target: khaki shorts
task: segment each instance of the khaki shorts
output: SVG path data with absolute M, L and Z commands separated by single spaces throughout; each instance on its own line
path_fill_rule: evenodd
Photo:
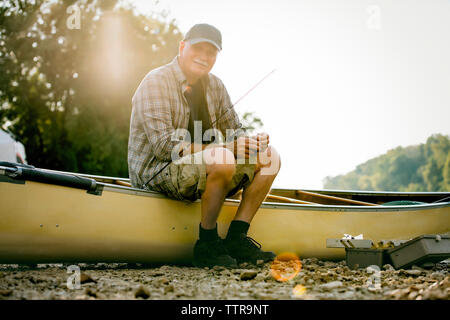
M 171 176 L 172 184 L 180 195 L 185 199 L 194 201 L 200 198 L 206 187 L 206 165 L 203 159 L 203 151 L 180 158 L 169 165 L 169 171 Z M 229 197 L 233 195 L 241 189 L 247 187 L 253 180 L 256 168 L 256 164 L 236 164 L 236 170 L 229 188 L 229 192 L 226 197 Z

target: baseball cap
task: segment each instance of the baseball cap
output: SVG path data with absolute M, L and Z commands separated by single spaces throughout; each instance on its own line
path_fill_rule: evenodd
M 222 38 L 221 34 L 219 30 L 213 26 L 208 24 L 196 24 L 187 32 L 184 41 L 188 41 L 189 43 L 193 44 L 201 42 L 206 42 L 210 43 L 216 47 L 219 51 L 222 50 Z

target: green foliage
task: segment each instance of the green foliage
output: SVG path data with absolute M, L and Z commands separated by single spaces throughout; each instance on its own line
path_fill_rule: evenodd
M 245 112 L 240 116 L 243 128 L 250 134 L 256 133 L 255 132 L 255 131 L 262 128 L 263 127 L 263 123 L 261 119 L 253 113 L 251 112 Z
M 360 165 L 353 171 L 347 174 L 334 177 L 326 177 L 324 183 L 324 188 L 331 189 L 374 190 L 419 192 L 420 191 L 450 191 L 450 137 L 437 134 L 428 138 L 426 143 L 416 146 L 410 146 L 405 148 L 399 147 L 389 151 L 385 154 L 370 160 Z
M 178 43 L 183 38 L 176 26 L 154 13 L 151 17 L 136 14 L 131 8 L 117 6 L 118 0 L 103 1 L 87 0 L 74 1 L 12 0 L 1 2 L 0 14 L 0 126 L 7 127 L 25 146 L 29 163 L 38 167 L 67 171 L 116 176 L 128 176 L 127 159 L 127 148 L 132 96 L 139 83 L 149 70 L 169 62 L 177 53 Z M 69 28 L 67 21 L 75 11 L 66 11 L 74 3 L 80 8 L 80 28 Z

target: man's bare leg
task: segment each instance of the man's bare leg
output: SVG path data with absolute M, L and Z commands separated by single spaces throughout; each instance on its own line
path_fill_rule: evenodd
M 264 152 L 266 153 L 262 161 L 264 164 L 257 165 L 257 171 L 252 182 L 244 191 L 242 195 L 242 199 L 240 205 L 234 218 L 234 220 L 238 220 L 250 223 L 252 220 L 258 209 L 271 189 L 272 184 L 278 173 L 280 168 L 280 158 L 277 152 L 274 148 L 270 147 Z M 268 170 L 267 169 L 269 165 L 273 167 Z M 270 159 L 271 163 L 269 164 L 267 159 Z
M 201 222 L 199 228 L 199 238 L 194 247 L 194 257 L 193 264 L 198 267 L 209 267 L 219 265 L 232 268 L 237 267 L 236 260 L 229 255 L 222 242 L 217 232 L 216 222 L 233 176 L 235 172 L 235 165 L 233 153 L 226 149 L 220 148 L 205 150 L 204 155 L 206 162 L 206 186 L 201 199 Z M 217 162 L 212 160 L 223 157 L 228 158 L 228 161 Z
M 256 172 L 252 183 L 244 190 L 241 202 L 233 221 L 231 223 L 226 237 L 224 241 L 227 250 L 230 256 L 236 259 L 238 263 L 243 262 L 257 263 L 259 261 L 267 262 L 274 259 L 276 256 L 273 252 L 261 250 L 261 246 L 253 239 L 247 236 L 250 224 L 260 205 L 263 201 L 270 190 L 272 184 L 280 168 L 280 161 L 278 153 L 274 149 L 269 147 L 262 157 L 262 160 L 269 160 L 265 156 L 269 157 L 271 161 L 260 161 L 257 166 Z
M 216 148 L 214 149 L 208 149 L 205 151 L 206 173 L 207 173 L 206 186 L 201 198 L 201 226 L 205 229 L 212 229 L 216 227 L 216 222 L 228 191 L 228 187 L 235 172 L 235 166 L 234 155 L 229 150 L 222 148 Z

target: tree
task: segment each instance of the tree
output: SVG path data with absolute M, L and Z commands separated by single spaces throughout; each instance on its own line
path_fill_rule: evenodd
M 443 171 L 443 189 L 448 191 L 449 189 L 450 191 L 450 153 L 449 153 L 446 160 Z
M 164 17 L 154 13 L 152 17 L 136 14 L 131 7 L 120 7 L 117 0 L 102 1 L 86 0 L 74 1 L 12 0 L 3 2 L 0 9 L 0 125 L 5 126 L 19 138 L 25 146 L 29 163 L 39 167 L 68 171 L 117 176 L 128 176 L 127 161 L 127 147 L 132 94 L 141 80 L 149 70 L 169 62 L 177 53 L 178 42 L 182 39 L 181 33 L 172 21 L 164 21 Z M 77 27 L 77 13 L 80 23 Z
M 324 181 L 324 188 L 331 189 L 348 189 L 371 190 L 402 191 L 450 191 L 450 137 L 438 134 L 428 138 L 426 143 L 417 146 L 399 147 L 389 151 L 385 154 L 370 160 L 360 165 L 353 171 L 347 174 L 334 177 L 326 177 Z
M 244 112 L 240 118 L 241 118 L 242 125 L 246 130 L 249 134 L 252 134 L 263 127 L 263 123 L 261 119 L 252 112 Z

